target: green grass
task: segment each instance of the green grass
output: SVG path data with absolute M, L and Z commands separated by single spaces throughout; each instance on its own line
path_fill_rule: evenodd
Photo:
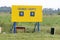
M 27 32 L 28 31 L 30 32 L 28 33 L 15 33 L 17 34 L 10 33 L 10 28 L 12 27 L 13 23 L 11 21 L 11 15 L 7 13 L 8 14 L 0 14 L 0 25 L 2 28 L 3 29 L 1 34 L 0 35 L 0 40 L 60 40 L 60 26 L 59 28 L 60 24 L 60 15 L 46 15 L 48 16 L 44 15 L 43 17 L 43 21 L 44 22 L 40 23 L 40 32 L 38 33 L 39 32 L 32 33 L 32 32 L 34 28 L 34 24 L 36 23 L 29 22 L 23 23 L 25 22 L 19 23 L 17 23 L 17 26 L 25 26 Z M 55 29 L 55 34 L 53 35 L 50 34 L 51 27 L 54 27 Z M 5 33 L 2 32 L 7 32 Z
M 60 40 L 60 35 L 53 35 L 42 33 L 18 33 L 16 34 L 0 34 L 0 40 Z M 2 36 L 2 37 L 1 38 L 1 36 Z
M 56 26 L 56 25 L 60 26 L 60 21 L 59 23 L 60 19 L 60 15 L 54 15 L 50 16 L 52 15 L 46 15 L 48 16 L 44 16 L 43 19 L 42 25 L 46 26 L 44 25 L 48 26 L 46 25 L 52 26 Z

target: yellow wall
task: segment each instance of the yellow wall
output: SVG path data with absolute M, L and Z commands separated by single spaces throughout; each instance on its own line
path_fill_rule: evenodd
M 11 17 L 12 17 L 11 21 L 14 22 L 42 22 L 42 6 L 23 6 L 17 5 L 13 5 L 12 8 L 12 13 Z M 19 16 L 19 11 L 24 11 L 24 16 Z M 35 12 L 35 16 L 34 17 L 30 16 L 30 12 L 33 11 Z M 23 8 L 24 8 L 24 10 L 20 10 Z M 34 10 L 29 10 L 32 9 Z

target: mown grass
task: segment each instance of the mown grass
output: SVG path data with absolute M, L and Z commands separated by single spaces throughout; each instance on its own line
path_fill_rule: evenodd
M 53 35 L 42 33 L 18 33 L 16 34 L 0 34 L 0 40 L 60 40 L 60 35 Z M 1 38 L 1 36 L 2 36 L 2 37 Z

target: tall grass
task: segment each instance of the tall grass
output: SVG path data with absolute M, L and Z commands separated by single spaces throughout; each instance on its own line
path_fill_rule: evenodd
M 43 22 L 42 23 L 40 23 L 40 26 L 41 28 L 40 28 L 43 32 L 45 28 L 46 31 L 49 30 L 51 27 L 54 27 L 58 29 L 60 25 L 60 16 L 59 15 L 52 15 L 52 16 L 51 15 L 47 15 L 47 16 L 43 15 Z M 2 14 L 0 15 L 0 26 L 3 28 L 3 32 L 10 32 L 10 28 L 12 28 L 13 25 L 13 23 L 11 22 L 11 15 L 7 13 L 7 14 Z M 32 22 L 22 22 L 22 23 L 21 22 L 17 23 L 17 26 L 24 26 L 27 30 L 32 31 L 34 29 L 34 25 L 35 23 Z M 46 28 L 49 28 L 49 29 Z M 58 28 L 57 27 L 58 27 Z
M 60 16 L 58 15 L 51 15 L 53 16 L 49 15 L 45 16 L 44 14 L 43 18 L 43 22 L 41 23 L 40 24 L 40 32 L 38 32 L 32 33 L 32 32 L 34 28 L 34 24 L 36 23 L 30 22 L 24 22 L 26 23 L 22 22 L 23 23 L 19 22 L 21 23 L 17 23 L 17 26 L 23 26 L 27 29 L 25 30 L 30 32 L 28 33 L 15 33 L 17 34 L 10 33 L 10 28 L 12 28 L 13 24 L 11 21 L 11 15 L 7 13 L 8 14 L 0 14 L 0 28 L 1 26 L 3 30 L 2 31 L 2 32 L 6 32 L 6 34 L 0 34 L 0 40 L 60 40 Z M 54 27 L 55 29 L 55 35 L 51 35 L 50 33 L 51 27 Z M 7 35 L 7 33 L 8 33 L 8 34 Z

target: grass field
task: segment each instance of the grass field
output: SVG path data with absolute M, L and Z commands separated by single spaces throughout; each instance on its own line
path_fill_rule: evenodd
M 60 24 L 60 15 L 46 15 L 48 16 L 44 15 L 43 17 L 43 21 L 44 22 L 40 23 L 40 32 L 38 33 L 39 32 L 32 33 L 32 32 L 34 28 L 34 24 L 36 23 L 30 23 L 32 22 L 29 23 L 25 22 L 27 23 L 22 22 L 24 23 L 17 23 L 17 26 L 25 26 L 26 27 L 26 31 L 29 31 L 29 33 L 15 33 L 17 34 L 10 33 L 10 28 L 11 28 L 13 23 L 11 21 L 11 15 L 7 13 L 7 14 L 2 13 L 4 14 L 2 14 L 1 12 L 0 17 L 0 25 L 3 29 L 1 34 L 0 35 L 0 40 L 60 40 L 60 26 L 59 28 Z M 50 34 L 50 30 L 52 26 L 53 27 L 55 28 L 55 34 L 53 35 Z M 5 32 L 7 33 L 2 33 Z
M 0 40 L 60 40 L 60 35 L 53 35 L 42 33 L 18 33 L 16 34 L 0 34 Z

